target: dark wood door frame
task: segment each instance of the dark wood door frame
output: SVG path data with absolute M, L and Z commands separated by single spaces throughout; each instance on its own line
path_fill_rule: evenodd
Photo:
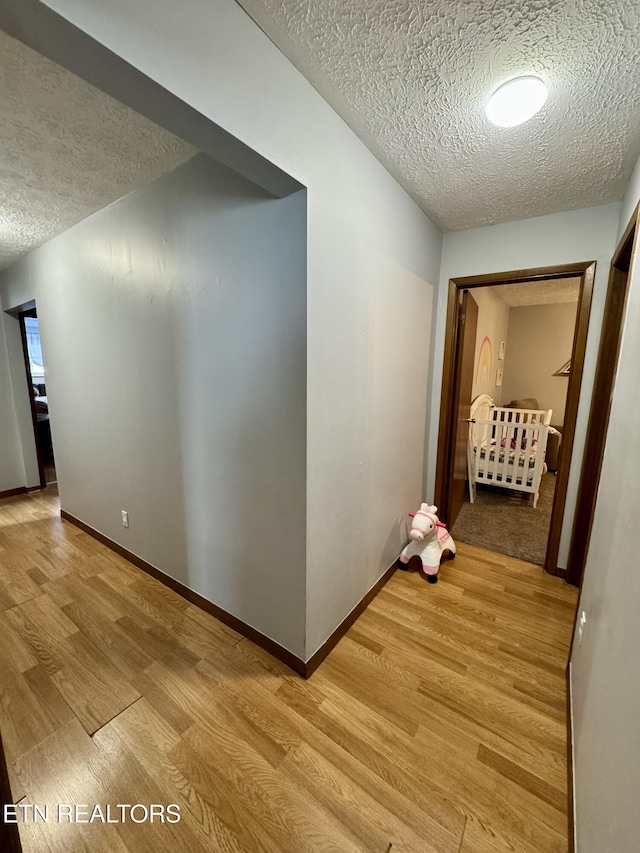
M 594 282 L 596 261 L 588 261 L 570 264 L 451 279 L 449 285 L 444 354 L 442 388 L 435 489 L 435 503 L 440 508 L 441 516 L 447 519 L 449 509 L 448 504 L 447 460 L 452 450 L 453 425 L 457 403 L 454 397 L 455 356 L 459 331 L 459 290 L 506 284 L 523 284 L 550 279 L 581 278 L 574 337 L 562 443 L 562 450 L 552 511 L 547 549 L 544 568 L 548 573 L 564 576 L 566 570 L 558 568 L 557 561 L 573 446 Z
M 460 333 L 455 357 L 456 365 L 453 389 L 454 398 L 458 403 L 455 420 L 452 426 L 452 452 L 449 458 L 449 468 L 447 476 L 450 487 L 448 491 L 447 520 L 449 527 L 453 526 L 458 513 L 463 505 L 466 491 L 467 465 L 468 420 L 470 412 L 477 331 L 478 307 L 470 291 L 457 291 L 460 298 L 459 318 L 460 322 Z M 467 374 L 470 365 L 471 377 Z
M 640 230 L 640 205 L 638 205 L 614 254 L 611 265 L 588 425 L 571 540 L 567 570 L 567 582 L 580 587 L 587 557 L 604 453 L 611 406 L 611 401 L 616 375 L 629 287 L 630 273 Z
M 37 317 L 35 308 L 23 311 L 20 311 L 17 316 L 19 321 L 23 352 L 25 363 L 25 368 L 29 394 L 29 398 L 38 466 L 40 485 L 41 490 L 46 488 L 46 480 L 44 462 L 44 458 L 38 425 L 37 416 L 34 397 L 32 391 L 32 380 L 27 342 L 26 330 L 24 321 L 26 317 Z

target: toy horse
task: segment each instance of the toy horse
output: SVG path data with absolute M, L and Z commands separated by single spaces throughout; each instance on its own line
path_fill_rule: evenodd
M 412 557 L 419 556 L 422 563 L 422 573 L 429 583 L 436 583 L 442 555 L 447 550 L 450 554 L 451 558 L 455 558 L 456 546 L 444 523 L 439 521 L 437 515 L 437 507 L 422 502 L 420 509 L 415 513 L 409 514 L 413 521 L 409 535 L 412 541 L 404 548 L 399 558 L 402 568 L 406 570 L 407 565 Z

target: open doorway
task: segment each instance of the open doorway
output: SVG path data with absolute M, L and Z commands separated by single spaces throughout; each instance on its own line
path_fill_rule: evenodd
M 46 372 L 41 343 L 39 323 L 35 306 L 18 314 L 30 401 L 41 488 L 51 485 L 57 482 L 49 416 L 49 409 L 46 382 Z
M 612 258 L 592 398 L 570 547 L 566 578 L 568 583 L 580 587 L 586 562 L 607 435 L 612 398 L 615 382 L 630 283 L 630 276 L 640 232 L 640 203 L 634 211 Z
M 492 284 L 463 293 L 467 302 L 464 336 L 469 336 L 468 354 L 460 366 L 466 376 L 460 387 L 472 401 L 468 430 L 462 430 L 461 452 L 467 455 L 467 473 L 462 503 L 450 530 L 455 540 L 544 566 L 561 452 L 580 282 L 579 277 L 497 286 Z
M 472 320 L 470 332 L 467 317 L 473 296 L 489 286 L 496 289 L 509 285 L 522 289 L 529 283 L 575 281 L 577 285 L 577 303 L 568 375 L 565 410 L 562 427 L 562 451 L 554 465 L 557 471 L 550 482 L 553 486 L 548 526 L 548 534 L 543 564 L 546 570 L 554 574 L 563 573 L 556 567 L 577 413 L 595 268 L 595 263 L 584 263 L 519 271 L 450 280 L 449 294 L 436 484 L 436 504 L 440 506 L 449 528 L 453 528 L 463 504 L 469 476 L 469 426 L 474 379 L 476 336 Z M 526 458 L 527 467 L 536 455 L 531 450 L 541 435 L 532 433 L 526 451 L 512 423 L 503 437 L 509 445 L 504 449 L 491 449 L 491 443 L 496 440 L 495 428 L 488 436 L 488 458 L 492 466 L 504 457 L 509 463 L 513 441 L 518 442 L 516 456 Z M 495 381 L 504 381 L 504 370 L 498 357 L 486 370 L 486 379 L 494 390 L 502 388 Z M 533 395 L 524 388 L 515 398 L 499 402 L 520 404 L 518 408 L 532 409 Z M 502 337 L 496 343 L 496 356 L 500 355 Z M 553 411 L 544 426 L 552 427 Z M 563 363 L 556 366 L 559 374 L 567 366 Z M 504 415 L 510 423 L 514 415 Z M 523 399 L 528 397 L 527 406 L 523 407 Z M 544 414 L 538 414 L 538 420 L 544 420 Z

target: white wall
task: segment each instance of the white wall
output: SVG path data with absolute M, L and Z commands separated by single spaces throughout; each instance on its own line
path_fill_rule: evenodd
M 541 409 L 553 409 L 552 424 L 563 425 L 569 377 L 553 375 L 571 358 L 575 326 L 577 303 L 552 304 L 512 307 L 509 316 L 509 335 L 514 344 L 508 350 L 505 362 L 503 392 L 505 402 L 530 397 L 536 398 Z
M 561 567 L 566 566 L 592 387 L 610 262 L 615 247 L 620 205 L 612 204 L 448 234 L 444 238 L 438 302 L 438 313 L 433 342 L 433 368 L 430 399 L 429 446 L 426 476 L 426 497 L 432 498 L 434 488 L 443 357 L 448 282 L 450 278 L 593 260 L 597 261 L 596 277 L 582 387 L 558 562 Z
M 36 298 L 46 365 L 51 427 L 62 508 L 302 657 L 305 631 L 306 349 L 306 192 L 278 201 L 202 154 L 147 187 L 124 198 L 37 249 L 2 274 L 2 307 L 9 309 Z M 129 511 L 130 529 L 121 527 L 121 509 Z
M 166 0 L 114 0 L 106 5 L 83 0 L 51 0 L 47 4 L 300 181 L 308 188 L 308 282 L 307 657 L 311 656 L 396 557 L 403 543 L 406 514 L 422 499 L 424 469 L 424 430 L 433 287 L 438 283 L 442 235 L 347 126 L 233 0 L 187 0 L 179 4 Z M 374 412 L 383 416 L 372 423 Z
M 629 297 L 592 534 L 579 606 L 588 616 L 581 647 L 574 641 L 571 667 L 574 751 L 575 814 L 577 837 L 577 853 L 620 853 L 637 849 L 640 832 L 637 803 L 640 786 L 640 680 L 637 676 L 640 656 L 640 573 L 638 569 L 638 519 L 640 515 L 640 467 L 638 369 L 640 358 L 640 266 L 636 234 L 636 261 L 632 272 Z M 637 169 L 622 207 L 620 227 L 622 233 L 640 195 Z
M 503 402 L 504 390 L 502 386 L 496 386 L 496 373 L 499 368 L 504 368 L 505 361 L 499 359 L 499 347 L 501 341 L 507 341 L 509 321 L 509 308 L 492 287 L 484 287 L 471 290 L 471 295 L 478 305 L 478 318 L 474 364 L 472 399 L 481 394 L 489 394 L 498 406 Z M 478 372 L 481 349 L 485 337 L 490 338 L 491 356 L 491 367 L 486 378 L 484 371 Z

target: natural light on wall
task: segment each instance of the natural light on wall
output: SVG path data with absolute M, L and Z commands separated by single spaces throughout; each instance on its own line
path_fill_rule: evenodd
M 492 123 L 501 127 L 512 127 L 520 124 L 528 120 L 539 111 L 547 100 L 547 87 L 538 77 L 528 76 L 514 79 L 500 86 L 491 96 L 486 106 L 486 115 Z

